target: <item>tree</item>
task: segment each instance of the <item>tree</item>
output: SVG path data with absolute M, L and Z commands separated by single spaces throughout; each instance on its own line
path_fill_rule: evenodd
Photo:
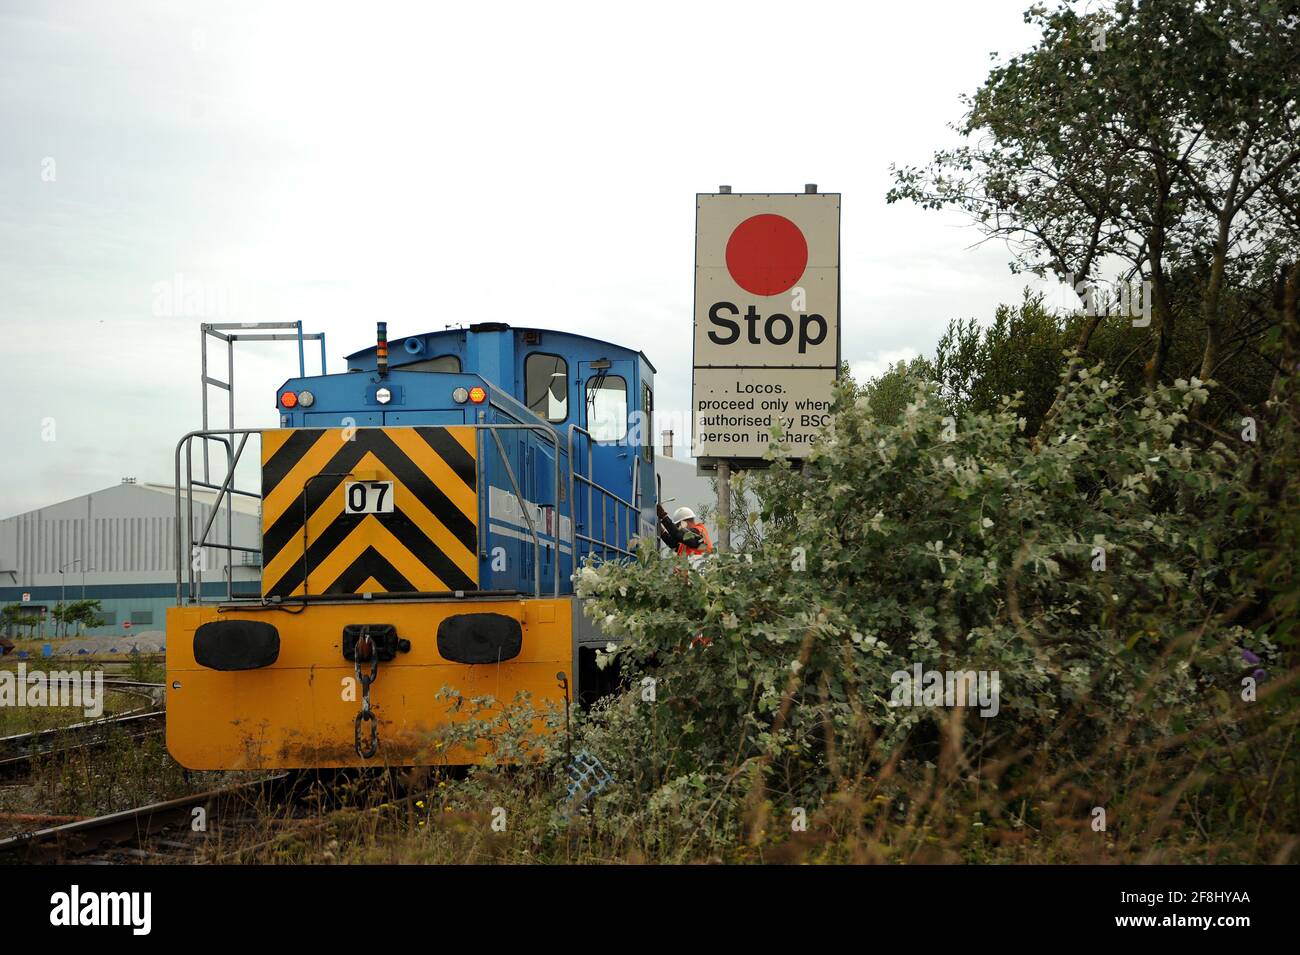
M 41 625 L 42 618 L 40 613 L 34 612 L 22 603 L 7 604 L 0 613 L 0 617 L 7 631 L 12 632 L 20 628 L 26 629 L 29 637 L 35 629 Z
M 1144 375 L 1147 386 L 1169 378 L 1166 367 L 1180 325 L 1195 316 L 1203 336 L 1195 376 L 1211 381 L 1234 348 L 1260 356 L 1263 336 L 1282 321 L 1279 289 L 1294 272 L 1300 228 L 1300 79 L 1300 5 L 1214 0 L 1194 4 L 1121 2 L 1080 14 L 1070 3 L 1051 10 L 1035 5 L 1025 16 L 1043 31 L 1038 46 L 993 68 L 982 88 L 966 100 L 967 114 L 957 130 L 970 143 L 937 153 L 927 167 L 896 167 L 889 202 L 907 199 L 930 208 L 955 207 L 967 213 L 986 236 L 1007 241 L 1015 269 L 1053 275 L 1071 285 L 1113 278 L 1122 283 L 1141 281 L 1150 289 L 1151 325 L 1146 333 Z M 1076 327 L 1075 349 L 1084 353 L 1105 316 L 1094 313 Z
M 918 357 L 910 361 L 900 361 L 888 368 L 883 374 L 869 380 L 861 386 L 858 393 L 869 405 L 873 419 L 882 424 L 892 423 L 901 417 L 908 403 L 912 401 L 918 385 L 935 379 L 935 370 L 931 362 L 923 357 Z
M 953 320 L 938 345 L 933 365 L 941 394 L 947 399 L 954 414 L 998 411 L 1006 399 L 1019 396 L 1019 409 L 1027 421 L 1027 434 L 1035 434 L 1056 393 L 1066 361 L 1071 332 L 1067 322 L 1044 308 L 1042 297 L 1026 293 L 1021 305 L 1014 307 L 1004 305 L 997 308 L 992 325 L 981 329 L 974 320 Z
M 103 625 L 105 619 L 100 615 L 101 603 L 98 599 L 83 599 L 65 603 L 60 603 L 51 614 L 61 628 L 61 632 L 65 635 L 69 626 L 75 626 L 79 635 L 82 626 L 94 628 Z

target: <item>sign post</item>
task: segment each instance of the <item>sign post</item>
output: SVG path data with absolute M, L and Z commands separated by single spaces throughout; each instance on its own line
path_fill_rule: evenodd
M 799 461 L 828 418 L 840 361 L 840 194 L 820 194 L 812 183 L 801 193 L 733 193 L 725 185 L 715 194 L 697 194 L 692 413 L 692 450 L 701 472 L 716 471 L 719 488 L 719 551 L 729 549 L 730 477 L 733 470 L 767 466 L 765 455 L 774 439 L 790 447 L 787 457 Z

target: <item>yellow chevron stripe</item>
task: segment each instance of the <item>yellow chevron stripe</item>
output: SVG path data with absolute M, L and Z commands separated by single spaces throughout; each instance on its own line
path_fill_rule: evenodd
M 445 429 L 448 434 L 459 443 L 477 464 L 477 444 L 476 429 L 472 426 L 459 425 L 461 426 L 450 426 Z
M 394 482 L 395 507 L 408 517 L 415 526 L 420 529 L 443 554 L 472 580 L 478 581 L 478 559 L 476 554 L 470 550 L 428 510 L 420 500 L 404 485 Z
M 310 516 L 307 525 L 308 547 L 337 519 L 344 514 L 344 496 L 345 480 L 324 499 Z M 282 548 L 280 552 L 269 557 L 264 555 L 263 579 L 268 587 L 281 578 L 294 563 L 302 562 L 303 554 L 302 535 L 298 534 Z M 369 470 L 382 473 L 379 479 L 387 480 L 391 479 L 374 454 L 368 452 L 359 460 L 353 471 Z M 269 527 L 270 523 L 264 523 L 264 527 Z
M 477 496 L 474 488 L 468 487 L 437 452 L 412 429 L 393 429 L 387 432 L 389 438 L 452 502 L 473 524 L 477 525 Z
M 324 593 L 330 584 L 358 558 L 370 544 L 366 528 L 373 518 L 367 515 L 352 531 L 327 559 L 319 564 L 308 568 L 307 592 L 317 594 Z M 304 586 L 301 582 L 292 592 L 291 596 L 301 596 L 304 592 Z
M 323 471 L 330 460 L 342 447 L 343 429 L 331 429 L 321 434 L 319 438 L 286 474 L 276 487 L 266 494 L 263 500 L 263 528 L 270 528 L 283 514 L 288 507 L 298 504 L 305 482 L 311 477 Z M 269 460 L 264 453 L 264 464 Z
M 367 515 L 332 553 L 317 566 L 309 568 L 308 593 L 323 594 L 361 555 L 367 548 L 372 547 L 382 556 L 417 590 L 434 591 L 448 590 L 447 586 L 408 550 L 372 515 Z M 304 591 L 300 584 L 290 596 L 301 596 Z
M 264 466 L 271 458 L 288 440 L 290 436 L 294 433 L 293 429 L 280 429 L 278 430 L 267 430 L 261 432 L 262 442 L 262 465 Z

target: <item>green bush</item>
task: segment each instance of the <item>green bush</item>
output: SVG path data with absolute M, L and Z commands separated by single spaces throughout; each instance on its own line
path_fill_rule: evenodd
M 1242 700 L 1243 648 L 1280 667 L 1292 653 L 1228 608 L 1269 602 L 1249 564 L 1262 535 L 1270 504 L 1257 479 L 1257 449 L 1233 435 L 1216 436 L 1195 418 L 1210 394 L 1200 381 L 1180 381 L 1135 395 L 1075 359 L 1050 431 L 1030 441 L 1015 405 L 953 419 L 934 387 L 921 387 L 898 420 L 882 424 L 849 386 L 841 391 L 832 425 L 798 472 L 778 462 L 751 482 L 762 503 L 763 532 L 749 551 L 718 557 L 698 572 L 645 546 L 636 562 L 584 567 L 576 580 L 591 615 L 631 639 L 609 655 L 635 678 L 626 697 L 595 712 L 579 730 L 582 741 L 611 766 L 619 782 L 597 800 L 615 830 L 640 832 L 648 851 L 741 850 L 783 838 L 799 810 L 854 833 L 894 812 L 905 823 L 920 802 L 937 800 L 941 778 L 946 809 L 924 824 L 1021 827 L 1047 823 L 1087 828 L 1089 810 L 1129 797 L 1144 805 L 1178 786 L 1195 792 L 1221 785 L 1259 806 L 1255 783 L 1210 772 L 1250 750 L 1260 765 L 1277 769 L 1279 756 L 1253 735 L 1248 719 L 1265 714 L 1264 739 L 1296 721 L 1292 695 L 1263 688 L 1256 703 Z M 927 670 L 997 671 L 1001 693 L 996 715 L 982 718 L 974 709 L 890 706 L 895 675 L 919 663 Z M 980 844 L 964 829 L 951 832 L 966 857 Z

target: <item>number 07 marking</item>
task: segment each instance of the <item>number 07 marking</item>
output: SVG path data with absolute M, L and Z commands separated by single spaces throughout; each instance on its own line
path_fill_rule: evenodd
M 368 482 L 346 482 L 344 504 L 346 514 L 390 513 L 394 512 L 393 499 L 393 481 L 370 481 Z

